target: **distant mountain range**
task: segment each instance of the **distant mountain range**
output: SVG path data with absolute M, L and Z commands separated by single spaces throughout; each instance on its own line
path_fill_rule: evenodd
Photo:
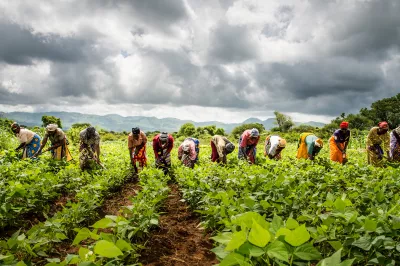
M 0 113 L 0 117 L 5 117 L 27 126 L 40 126 L 42 123 L 41 119 L 43 115 L 50 115 L 60 118 L 64 129 L 69 129 L 74 123 L 89 123 L 94 126 L 97 126 L 110 131 L 130 131 L 132 127 L 139 126 L 144 131 L 162 131 L 173 132 L 178 131 L 181 126 L 185 123 L 193 123 L 196 127 L 200 126 L 215 125 L 219 128 L 223 128 L 228 133 L 236 126 L 246 123 L 258 123 L 263 124 L 266 129 L 270 129 L 276 126 L 275 122 L 275 118 L 269 118 L 265 120 L 261 120 L 257 118 L 250 118 L 240 123 L 224 123 L 215 121 L 197 122 L 189 120 L 182 120 L 174 118 L 162 118 L 138 116 L 132 116 L 124 117 L 119 115 L 113 114 L 101 116 L 99 115 L 86 114 L 71 112 L 42 112 L 38 113 L 20 112 L 12 112 L 8 113 Z M 311 122 L 303 123 L 295 122 L 296 125 L 304 124 L 317 127 L 321 127 L 325 125 L 324 123 L 309 121 Z

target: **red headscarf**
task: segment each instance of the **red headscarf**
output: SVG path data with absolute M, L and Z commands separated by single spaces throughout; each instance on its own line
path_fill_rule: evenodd
M 342 123 L 341 121 L 340 128 L 345 128 L 346 130 L 349 126 L 349 122 L 347 122 L 343 121 Z
M 388 127 L 389 127 L 387 122 L 385 121 L 380 122 L 378 124 L 379 128 L 384 129 L 388 129 Z

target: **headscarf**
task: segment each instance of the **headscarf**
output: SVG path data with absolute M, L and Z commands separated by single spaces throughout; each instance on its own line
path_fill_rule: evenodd
M 253 128 L 252 130 L 251 128 L 250 136 L 253 137 L 258 137 L 259 136 L 259 132 L 257 128 Z
M 133 135 L 137 135 L 140 134 L 140 128 L 139 127 L 136 127 L 132 128 L 132 133 Z
M 278 146 L 282 148 L 284 148 L 285 147 L 287 143 L 285 139 L 281 138 L 280 137 Z
M 343 121 L 342 123 L 341 121 L 340 128 L 343 129 L 348 129 L 349 125 L 349 122 L 347 122 Z
M 379 122 L 378 125 L 380 129 L 388 129 L 389 127 L 387 122 L 385 121 L 381 121 L 383 122 Z
M 96 131 L 94 127 L 88 127 L 86 130 L 86 138 L 89 138 L 95 136 L 95 133 Z
M 185 140 L 182 144 L 182 149 L 184 152 L 188 152 L 190 149 L 190 140 Z
M 53 132 L 57 130 L 58 126 L 55 124 L 48 124 L 46 127 L 46 131 L 49 132 Z
M 228 154 L 234 151 L 235 147 L 235 145 L 233 143 L 229 142 L 225 145 L 226 152 L 228 153 Z
M 167 132 L 163 132 L 161 133 L 159 138 L 162 143 L 166 143 L 168 140 L 168 134 Z
M 20 127 L 20 126 L 17 122 L 13 122 L 15 123 L 12 123 L 11 128 L 14 133 L 18 132 L 17 131 Z
M 314 145 L 320 148 L 324 147 L 323 146 L 323 142 L 322 139 L 318 138 L 319 139 L 315 140 Z

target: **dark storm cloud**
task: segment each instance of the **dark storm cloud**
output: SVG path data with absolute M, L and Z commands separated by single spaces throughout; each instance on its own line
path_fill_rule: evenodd
M 0 20 L 0 60 L 9 64 L 27 65 L 32 64 L 32 59 L 43 59 L 60 62 L 76 62 L 81 60 L 85 57 L 82 49 L 87 43 L 83 40 L 71 38 L 66 38 L 53 34 L 50 35 L 34 34 L 32 29 L 28 29 L 14 23 L 2 20 Z
M 93 101 L 104 100 L 110 103 L 167 104 L 180 106 L 189 105 L 212 107 L 274 110 L 315 114 L 336 115 L 342 112 L 356 111 L 376 100 L 399 92 L 399 59 L 394 59 L 383 72 L 382 66 L 386 61 L 399 55 L 400 39 L 400 1 L 358 1 L 344 9 L 335 1 L 309 1 L 305 15 L 298 11 L 295 6 L 280 6 L 272 13 L 276 21 L 263 25 L 235 25 L 224 16 L 204 24 L 214 25 L 208 33 L 202 33 L 207 37 L 203 44 L 196 35 L 196 26 L 188 14 L 183 1 L 145 0 L 126 1 L 102 0 L 98 1 L 78 1 L 69 6 L 63 2 L 63 8 L 56 9 L 60 14 L 60 19 L 72 18 L 77 9 L 80 16 L 85 16 L 90 26 L 91 15 L 98 24 L 98 17 L 112 11 L 121 14 L 121 25 L 126 25 L 126 35 L 130 37 L 146 37 L 162 44 L 145 43 L 138 45 L 133 41 L 131 48 L 128 41 L 120 48 L 119 43 L 108 36 L 106 30 L 101 33 L 80 25 L 75 36 L 65 37 L 55 33 L 45 35 L 36 32 L 34 28 L 28 28 L 0 19 L 0 63 L 12 65 L 32 65 L 37 59 L 49 62 L 49 75 L 36 90 L 37 94 L 32 97 L 22 93 L 17 93 L 0 86 L 0 104 L 20 103 L 31 104 L 42 104 L 49 101 L 58 102 L 62 99 L 76 99 L 90 97 Z M 140 65 L 152 69 L 141 71 L 149 77 L 138 77 L 139 82 L 132 84 L 121 80 L 119 61 L 113 59 L 120 53 L 128 60 L 130 56 L 139 58 Z M 278 41 L 291 49 L 302 49 L 286 51 L 294 57 L 282 57 L 281 62 L 266 62 L 264 48 L 259 40 Z M 328 26 L 319 28 L 311 23 L 309 28 L 295 27 L 303 20 L 314 20 Z M 225 12 L 234 5 L 234 0 L 218 0 Z M 0 70 L 0 83 L 12 79 Z M 302 40 L 301 48 L 292 48 L 293 39 Z M 179 27 L 188 31 L 175 36 L 174 29 Z M 33 15 L 36 20 L 45 15 L 36 10 Z M 205 3 L 196 1 L 195 13 Z M 317 30 L 324 38 L 315 38 L 313 30 Z M 30 17 L 29 9 L 21 9 L 25 16 Z M 131 65 L 131 69 L 132 75 L 136 74 L 136 65 Z M 193 61 L 192 54 L 201 58 Z M 105 78 L 99 82 L 97 74 Z M 292 28 L 292 36 L 286 37 Z M 163 37 L 168 45 L 163 46 Z M 254 5 L 250 10 L 258 11 Z M 304 57 L 295 58 L 296 53 Z M 201 19 L 201 12 L 195 16 Z M 170 49 L 172 43 L 178 46 Z
M 357 2 L 357 8 L 351 10 L 346 12 L 335 21 L 335 26 L 328 33 L 332 42 L 327 44 L 330 49 L 331 54 L 336 56 L 341 55 L 349 57 L 355 57 L 359 58 L 372 57 L 373 60 L 382 60 L 387 56 L 387 52 L 392 49 L 400 49 L 400 2 L 396 0 L 388 0 L 386 1 L 379 1 Z
M 217 26 L 211 33 L 211 43 L 209 53 L 210 60 L 216 63 L 239 63 L 248 60 L 253 59 L 257 56 L 258 52 L 256 46 L 252 40 L 248 29 L 244 26 L 240 26 L 230 25 L 222 20 Z

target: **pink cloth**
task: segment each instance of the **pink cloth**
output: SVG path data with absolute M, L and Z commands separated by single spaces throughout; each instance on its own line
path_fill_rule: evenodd
M 181 159 L 183 155 L 183 146 L 188 145 L 189 145 L 189 156 L 190 160 L 194 161 L 196 159 L 197 155 L 195 149 L 195 144 L 194 142 L 189 140 L 186 140 L 179 146 L 178 151 L 178 158 Z
M 259 136 L 256 138 L 250 139 L 251 130 L 245 130 L 241 136 L 242 140 L 240 144 L 240 147 L 244 148 L 250 145 L 257 145 L 260 138 L 260 136 Z

